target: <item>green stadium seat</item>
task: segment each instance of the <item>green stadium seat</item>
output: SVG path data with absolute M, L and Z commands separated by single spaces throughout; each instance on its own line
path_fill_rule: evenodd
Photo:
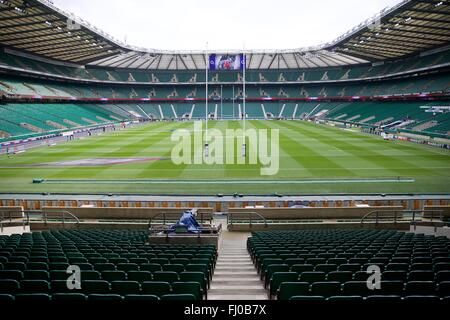
M 184 271 L 185 269 L 184 265 L 182 264 L 167 264 L 162 266 L 162 271 L 173 271 L 177 273 L 180 273 Z
M 368 296 L 364 299 L 368 302 L 383 303 L 389 303 L 400 302 L 402 301 L 402 297 L 399 295 L 371 295 L 369 296 Z
M 11 302 L 15 301 L 15 299 L 14 295 L 6 294 L 0 294 L 0 302 Z
M 20 285 L 18 281 L 11 279 L 0 279 L 0 294 L 14 294 L 18 292 L 19 292 Z
M 64 262 L 50 262 L 49 265 L 49 270 L 67 270 L 67 269 L 69 266 L 69 264 Z
M 331 264 L 317 264 L 314 269 L 314 271 L 329 273 L 329 272 L 336 271 L 338 267 L 337 265 Z
M 272 264 L 268 265 L 264 273 L 265 287 L 267 287 L 272 276 L 275 272 L 289 272 L 290 267 L 286 264 Z
M 157 264 L 161 265 L 161 266 L 165 264 L 169 264 L 169 259 L 167 258 L 151 258 L 150 260 L 149 258 L 149 263 L 152 264 Z
M 26 266 L 28 270 L 43 270 L 47 271 L 48 269 L 48 264 L 43 262 L 28 262 Z
M 364 301 L 364 298 L 360 296 L 331 296 L 326 299 L 327 301 L 336 302 L 360 302 Z
M 351 271 L 332 271 L 328 273 L 326 279 L 328 281 L 336 281 L 342 283 L 344 283 L 348 281 L 352 281 L 353 277 L 353 275 Z
M 81 290 L 83 293 L 88 295 L 93 294 L 109 294 L 110 292 L 110 283 L 104 280 L 85 280 L 87 281 L 82 281 L 81 286 Z
M 78 293 L 56 293 L 52 294 L 52 301 L 85 301 L 88 299 L 87 298 L 84 294 Z
M 51 280 L 50 285 L 52 294 L 53 293 L 72 293 L 77 292 L 78 294 L 81 290 L 74 289 L 72 290 L 68 288 L 67 284 L 67 280 Z
M 177 257 L 170 260 L 170 264 L 180 264 L 184 266 L 185 266 L 190 263 L 190 260 L 186 258 L 182 258 L 178 257 L 181 255 L 177 255 Z
M 361 270 L 362 268 L 363 267 L 359 264 L 354 264 L 346 263 L 348 264 L 343 264 L 338 267 L 338 271 L 347 271 L 356 272 Z
M 101 279 L 101 275 L 100 272 L 93 270 L 82 270 L 81 273 L 81 281 L 88 280 L 99 280 Z
M 139 265 L 134 263 L 121 263 L 117 264 L 117 270 L 120 270 L 125 272 L 132 271 L 138 271 L 139 269 Z
M 304 264 L 304 259 L 300 258 L 288 258 L 284 260 L 284 264 L 286 264 L 290 267 L 294 265 L 299 265 Z
M 23 256 L 12 256 L 8 259 L 8 263 L 24 263 L 26 265 L 28 261 L 28 258 Z
M 147 281 L 152 281 L 153 277 L 152 278 L 152 273 L 148 271 L 131 271 L 127 272 L 127 279 L 131 281 L 136 281 L 140 283 Z
M 331 258 L 329 259 L 328 259 L 327 263 L 331 264 L 335 264 L 339 266 L 343 264 L 347 264 L 348 262 L 348 260 L 344 258 Z
M 26 264 L 22 262 L 8 262 L 4 264 L 4 270 L 17 270 L 22 271 L 26 270 Z
M 321 296 L 313 296 L 311 295 L 307 296 L 303 296 L 299 295 L 297 296 L 293 296 L 288 300 L 292 301 L 296 301 L 311 302 L 318 302 L 325 301 L 326 299 L 325 297 Z
M 146 295 L 142 294 L 142 295 L 129 294 L 124 296 L 124 301 L 156 301 L 161 299 L 158 296 L 154 295 Z
M 410 296 L 415 295 L 435 295 L 437 294 L 436 287 L 433 281 L 410 281 L 405 284 L 405 294 Z
M 94 270 L 101 272 L 104 271 L 111 271 L 116 270 L 116 266 L 112 263 L 100 263 L 98 264 L 94 264 Z
M 18 281 L 22 280 L 24 278 L 24 274 L 22 271 L 16 270 L 0 270 L 0 279 L 10 279 Z
M 173 271 L 157 271 L 153 273 L 153 279 L 156 281 L 161 281 L 171 283 L 178 281 L 179 281 L 179 277 L 177 273 Z
M 116 270 L 112 271 L 103 271 L 101 274 L 102 281 L 103 280 L 105 280 L 109 282 L 116 281 L 123 281 L 127 280 L 127 274 L 123 271 Z
M 68 258 L 68 262 L 72 265 L 76 265 L 85 264 L 89 263 L 88 259 L 87 259 L 83 257 L 75 257 L 71 258 Z
M 448 262 L 438 262 L 434 264 L 434 270 L 435 272 L 444 271 L 450 271 L 450 263 Z M 7 267 L 5 264 L 5 269 L 7 269 Z
M 450 270 L 448 271 L 442 270 L 444 271 L 439 271 L 435 273 L 435 279 L 437 283 L 443 282 L 446 281 L 450 281 Z
M 191 264 L 191 263 L 185 266 L 185 271 L 196 271 L 204 273 L 206 277 L 208 280 L 208 285 L 209 283 L 211 278 L 209 273 L 208 266 L 203 264 Z
M 386 271 L 408 271 L 409 269 L 409 264 L 405 263 L 389 263 L 386 267 Z
M 382 274 L 382 278 L 383 280 L 394 281 L 401 281 L 406 282 L 406 281 L 408 277 L 408 273 L 404 271 L 384 271 Z
M 325 272 L 313 271 L 306 271 L 308 272 L 304 272 L 299 275 L 299 281 L 303 282 L 307 282 L 309 283 L 325 281 L 326 279 L 326 274 Z
M 325 264 L 327 260 L 324 258 L 307 258 L 306 260 L 306 264 L 310 264 L 315 266 L 319 264 Z
M 317 296 L 331 297 L 332 296 L 339 295 L 341 292 L 341 283 L 339 282 L 327 281 L 325 282 L 315 282 L 311 284 L 311 294 Z
M 15 297 L 15 301 L 18 302 L 44 302 L 49 301 L 51 300 L 51 296 L 47 294 L 43 293 L 24 293 L 22 294 L 17 294 Z
M 298 272 L 296 273 L 300 274 L 304 272 L 310 272 L 314 271 L 314 266 L 310 264 L 296 264 L 291 266 L 289 271 L 294 272 Z
M 364 297 L 370 295 L 375 295 L 377 291 L 378 290 L 370 290 L 367 285 L 367 281 L 348 281 L 350 282 L 345 282 L 342 286 L 342 291 L 344 295 L 348 295 L 351 296 L 355 295 Z
M 172 285 L 172 293 L 175 294 L 193 294 L 196 300 L 202 300 L 202 289 L 200 283 L 196 282 L 173 282 Z
M 438 283 L 438 287 L 437 289 L 439 296 L 443 297 L 450 296 L 450 281 L 443 281 Z
M 68 263 L 68 259 L 64 256 L 49 256 L 49 264 L 52 263 Z
M 141 290 L 139 282 L 135 281 L 112 281 L 111 284 L 111 291 L 112 293 L 116 293 L 121 295 L 134 294 L 139 294 Z
M 22 280 L 20 283 L 20 292 L 23 293 L 49 293 L 50 291 L 50 285 L 48 281 L 42 280 Z
M 139 265 L 146 264 L 148 263 L 148 259 L 144 258 L 140 258 L 136 257 L 137 258 L 130 258 L 129 261 L 131 263 Z
M 121 301 L 123 300 L 122 296 L 121 296 L 117 294 L 89 294 L 88 297 L 88 301 Z
M 162 266 L 160 264 L 152 263 L 145 263 L 140 265 L 140 270 L 143 271 L 148 271 L 153 273 L 154 272 L 158 271 L 162 271 Z
M 168 294 L 171 292 L 171 288 L 170 283 L 166 282 L 158 281 L 152 281 L 150 282 L 144 282 L 141 284 L 142 294 L 149 295 L 157 295 L 155 296 L 161 297 L 166 294 Z
M 208 281 L 205 276 L 204 273 L 200 272 L 190 271 L 184 271 L 180 273 L 179 274 L 180 281 L 188 282 L 191 281 L 198 282 L 201 286 L 202 289 L 206 299 L 207 297 Z
M 407 280 L 410 281 L 434 281 L 435 276 L 434 272 L 430 271 L 418 270 L 414 270 L 409 272 Z
M 441 301 L 439 297 L 438 296 L 428 295 L 409 295 L 405 297 L 404 296 L 404 301 L 408 302 L 409 303 L 417 302 L 418 303 L 440 303 Z
M 81 269 L 79 270 L 86 271 L 93 271 L 94 269 L 92 264 L 88 263 L 77 263 L 76 265 Z
M 404 290 L 404 282 L 402 281 L 384 281 L 382 280 L 380 284 L 381 288 L 380 290 L 375 290 L 380 292 L 380 294 L 389 295 L 402 295 Z
M 41 280 L 50 281 L 50 275 L 48 271 L 44 270 L 26 270 L 23 272 L 24 278 L 24 279 L 29 280 Z
M 161 300 L 186 300 L 191 301 L 196 300 L 195 296 L 192 294 L 166 294 L 161 297 Z
M 291 297 L 296 296 L 304 296 L 309 295 L 310 288 L 310 284 L 306 282 L 282 282 L 279 287 L 277 295 L 277 299 L 280 300 L 289 300 Z
M 282 271 L 280 272 L 278 271 L 273 273 L 270 279 L 269 284 L 269 298 L 271 299 L 277 292 L 281 283 L 286 282 L 293 282 L 298 281 L 298 274 L 295 272 Z
M 88 258 L 88 262 L 92 264 L 93 265 L 105 263 L 109 262 L 108 261 L 106 258 L 100 257 L 91 257 L 93 258 Z

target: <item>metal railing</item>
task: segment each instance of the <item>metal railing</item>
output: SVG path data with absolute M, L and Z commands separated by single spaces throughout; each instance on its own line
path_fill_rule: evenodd
M 250 228 L 252 227 L 252 223 L 254 223 L 256 219 L 252 216 L 257 216 L 256 222 L 257 221 L 263 221 L 265 227 L 269 226 L 268 225 L 266 218 L 264 216 L 257 212 L 252 211 L 250 212 L 228 212 L 227 217 L 227 225 L 228 225 L 232 226 L 233 224 L 234 218 L 233 220 L 233 215 L 239 215 L 239 218 L 234 220 L 237 221 L 248 220 Z M 248 219 L 246 219 L 247 217 L 248 215 Z
M 149 219 L 149 223 L 148 225 L 150 229 L 155 221 L 158 221 L 157 225 L 165 225 L 168 223 L 172 223 L 177 221 L 181 218 L 182 214 L 178 213 L 168 212 L 160 212 Z M 211 224 L 213 219 L 212 214 L 199 211 L 197 214 L 196 220 L 201 224 L 208 222 Z M 172 219 L 171 218 L 171 217 L 177 217 Z M 205 218 L 205 215 L 209 217 Z
M 379 224 L 380 220 L 385 221 L 392 222 L 395 224 L 400 220 L 405 221 L 409 221 L 412 225 L 416 225 L 418 221 L 419 222 L 423 222 L 423 213 L 431 213 L 431 217 L 427 218 L 431 223 L 436 222 L 440 223 L 443 222 L 443 210 L 375 210 L 369 212 L 362 217 L 360 221 L 361 225 L 362 224 L 367 221 L 371 216 L 375 216 L 375 224 Z M 387 213 L 392 213 L 393 217 L 384 215 Z M 439 216 L 439 221 L 432 221 Z M 418 220 L 418 214 L 420 214 L 421 220 Z M 438 213 L 437 217 L 435 213 Z
M 0 232 L 3 232 L 4 228 L 6 224 L 21 223 L 24 230 L 30 225 L 30 220 L 35 221 L 43 221 L 46 226 L 49 220 L 49 214 L 51 219 L 55 218 L 62 223 L 64 227 L 67 221 L 74 221 L 78 227 L 80 221 L 76 216 L 68 211 L 64 210 L 53 210 L 49 211 L 37 210 L 22 210 L 18 209 L 16 210 L 0 210 Z M 52 217 L 52 215 L 56 215 L 56 217 Z

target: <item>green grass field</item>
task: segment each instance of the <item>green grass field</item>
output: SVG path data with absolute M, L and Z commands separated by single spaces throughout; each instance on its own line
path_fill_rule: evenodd
M 280 129 L 280 169 L 275 176 L 260 176 L 260 165 L 240 165 L 236 164 L 216 165 L 175 165 L 170 159 L 135 163 L 93 166 L 69 166 L 39 165 L 44 163 L 99 158 L 160 157 L 169 158 L 175 143 L 171 141 L 172 130 L 182 128 L 193 130 L 193 123 L 155 123 L 79 140 L 59 144 L 52 147 L 39 147 L 9 158 L 5 155 L 0 155 L 0 192 L 7 193 L 33 192 L 68 193 L 116 193 L 213 195 L 218 193 L 229 194 L 237 193 L 270 195 L 276 193 L 287 195 L 311 194 L 414 193 L 450 193 L 450 151 L 411 143 L 396 141 L 384 141 L 378 137 L 331 127 L 296 121 L 247 121 L 247 128 Z M 209 121 L 209 127 L 221 130 L 241 128 L 241 121 Z M 33 184 L 32 179 L 50 179 L 40 184 Z

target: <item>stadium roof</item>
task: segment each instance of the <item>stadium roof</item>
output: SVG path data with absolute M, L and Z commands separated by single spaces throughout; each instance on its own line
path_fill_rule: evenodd
M 44 0 L 0 0 L 0 45 L 7 48 L 52 60 L 56 60 L 81 65 L 89 65 L 115 68 L 189 70 L 204 69 L 206 62 L 204 51 L 180 51 L 152 50 L 134 47 L 123 43 L 81 19 L 54 6 L 51 2 Z M 365 21 L 334 41 L 320 46 L 286 50 L 272 50 L 262 51 L 246 50 L 247 57 L 247 68 L 252 69 L 291 69 L 340 66 L 399 58 L 450 45 L 450 8 L 448 0 L 406 0 L 391 8 L 384 10 L 380 14 Z

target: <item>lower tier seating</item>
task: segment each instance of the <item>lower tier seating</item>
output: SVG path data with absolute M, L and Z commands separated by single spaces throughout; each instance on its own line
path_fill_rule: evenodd
M 147 232 L 119 230 L 109 231 L 78 230 L 76 231 L 57 231 L 7 236 L 0 236 L 0 301 L 15 300 L 130 300 L 171 300 L 176 299 L 200 300 L 207 297 L 207 293 L 217 257 L 216 247 L 208 245 L 154 245 L 144 244 L 148 237 Z M 79 269 L 79 283 L 75 275 L 69 279 L 72 271 L 69 267 Z
M 449 299 L 450 293 L 450 238 L 384 230 L 303 230 L 301 231 L 275 231 L 257 232 L 247 241 L 248 249 L 257 268 L 268 289 L 270 297 L 282 300 L 375 300 L 379 299 L 394 300 L 432 300 Z M 379 271 L 379 278 L 373 281 L 368 278 L 373 274 L 371 270 Z M 368 283 L 374 284 L 376 288 L 369 288 Z

